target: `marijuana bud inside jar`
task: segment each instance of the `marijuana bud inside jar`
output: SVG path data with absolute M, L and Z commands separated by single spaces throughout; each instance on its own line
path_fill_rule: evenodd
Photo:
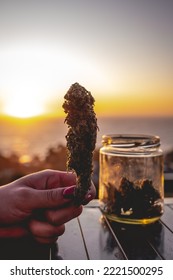
M 148 224 L 157 221 L 163 213 L 164 192 L 163 179 L 163 154 L 160 148 L 160 139 L 158 136 L 138 135 L 104 135 L 102 138 L 103 146 L 100 150 L 100 164 L 99 187 L 99 196 L 101 208 L 104 214 L 110 219 L 118 222 L 134 224 Z

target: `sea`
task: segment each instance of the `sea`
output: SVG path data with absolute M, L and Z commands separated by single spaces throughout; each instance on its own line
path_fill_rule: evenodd
M 59 145 L 66 145 L 66 141 L 65 136 L 67 132 L 67 126 L 64 122 L 63 118 L 37 118 L 33 120 L 27 120 L 15 121 L 12 119 L 0 118 L 0 155 L 10 156 L 11 154 L 15 154 L 21 157 L 25 155 L 31 158 L 34 156 L 38 156 L 43 159 L 51 148 L 57 147 Z M 100 148 L 102 144 L 101 141 L 102 135 L 107 134 L 146 134 L 159 136 L 161 140 L 161 146 L 164 153 L 166 153 L 173 150 L 173 117 L 109 117 L 98 117 L 98 125 L 99 129 L 98 131 L 96 147 Z

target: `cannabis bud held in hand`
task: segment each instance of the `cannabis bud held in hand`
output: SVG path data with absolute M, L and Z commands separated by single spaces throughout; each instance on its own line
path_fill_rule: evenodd
M 68 153 L 67 168 L 69 170 L 75 171 L 77 176 L 77 186 L 75 196 L 75 201 L 77 204 L 83 201 L 84 198 L 91 185 L 91 177 L 93 169 L 92 161 L 93 157 L 93 152 L 95 148 L 96 139 L 97 135 L 97 121 L 95 113 L 93 109 L 95 101 L 90 92 L 88 92 L 85 88 L 76 83 L 70 86 L 70 88 L 64 97 L 65 101 L 63 105 L 64 110 L 67 115 L 65 121 L 69 127 L 68 132 L 66 136 Z

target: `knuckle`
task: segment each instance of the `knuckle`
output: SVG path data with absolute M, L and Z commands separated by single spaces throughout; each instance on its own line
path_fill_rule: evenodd
M 29 231 L 34 235 L 36 235 L 38 231 L 38 229 L 36 225 L 35 221 L 31 220 L 29 223 Z
M 46 210 L 45 216 L 48 222 L 54 225 L 57 225 L 58 223 L 57 219 L 58 221 L 56 213 L 50 210 L 48 210 L 47 212 Z
M 47 197 L 47 200 L 50 201 L 54 201 L 55 199 L 55 193 L 53 189 L 50 189 L 49 192 L 46 193 Z
M 81 214 L 83 210 L 83 206 L 81 206 L 77 208 L 74 213 L 75 217 L 77 217 Z
M 59 225 L 58 232 L 58 236 L 60 236 L 64 234 L 65 230 L 65 225 L 64 224 L 60 226 Z

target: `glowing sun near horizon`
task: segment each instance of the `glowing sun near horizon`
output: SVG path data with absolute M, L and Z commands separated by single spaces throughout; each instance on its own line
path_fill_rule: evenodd
M 43 113 L 44 113 L 44 111 L 42 107 L 37 104 L 34 103 L 33 99 L 27 97 L 25 98 L 17 98 L 16 96 L 16 99 L 11 101 L 4 105 L 4 113 L 10 116 L 20 118 L 27 118 L 37 116 Z
M 0 104 L 2 113 L 10 116 L 24 118 L 46 114 L 57 114 L 58 103 L 64 100 L 62 98 L 72 83 L 77 82 L 85 86 L 88 85 L 87 88 L 92 91 L 99 85 L 104 93 L 108 88 L 108 80 L 93 60 L 86 57 L 85 53 L 77 51 L 71 48 L 69 49 L 63 46 L 49 45 L 49 43 L 39 44 L 21 42 L 6 47 L 0 46 Z M 57 107 L 55 109 L 55 99 L 57 103 Z M 62 114 L 59 110 L 58 114 Z

